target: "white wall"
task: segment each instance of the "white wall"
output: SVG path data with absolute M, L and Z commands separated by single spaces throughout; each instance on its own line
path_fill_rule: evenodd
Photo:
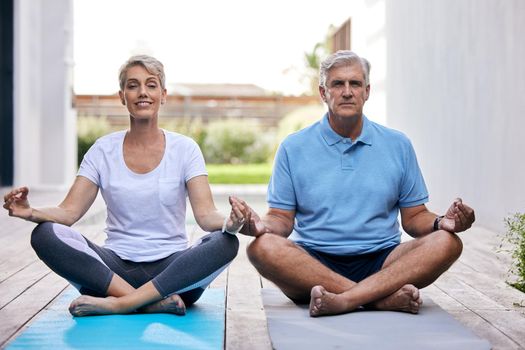
M 72 44 L 72 0 L 16 0 L 14 12 L 14 128 L 14 181 L 15 185 L 26 185 L 39 188 L 64 188 L 71 184 L 76 170 L 76 115 L 72 107 L 72 59 L 73 55 Z
M 503 228 L 503 218 L 513 211 L 525 211 L 525 1 L 519 0 L 397 0 L 385 2 L 385 29 L 387 48 L 386 83 L 386 105 L 388 125 L 405 132 L 413 141 L 431 196 L 430 208 L 442 213 L 455 196 L 460 196 L 477 210 L 477 224 L 497 231 Z
M 351 22 L 351 49 L 359 55 L 369 60 L 371 64 L 371 72 L 370 76 L 371 92 L 369 99 L 365 105 L 364 112 L 368 118 L 381 124 L 386 124 L 386 67 L 387 63 L 385 27 L 385 4 L 384 0 L 366 0 L 352 3 Z

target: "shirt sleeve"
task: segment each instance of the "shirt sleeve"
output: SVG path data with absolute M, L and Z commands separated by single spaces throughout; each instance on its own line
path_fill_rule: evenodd
M 399 198 L 399 207 L 411 207 L 420 205 L 428 202 L 428 193 L 426 185 L 418 163 L 416 155 L 411 143 L 407 138 L 407 144 L 405 148 L 405 170 L 401 186 L 401 190 Z
M 268 188 L 267 200 L 270 208 L 274 208 L 288 210 L 295 210 L 297 201 L 296 200 L 295 190 L 293 184 L 292 175 L 290 171 L 290 166 L 288 156 L 285 147 L 281 144 L 276 154 L 273 171 Z
M 186 162 L 184 178 L 186 182 L 195 177 L 201 175 L 207 175 L 206 167 L 205 166 L 205 161 L 202 152 L 200 148 L 196 142 L 192 140 L 190 140 L 187 163 Z
M 97 141 L 89 149 L 85 154 L 77 172 L 77 176 L 81 176 L 85 177 L 95 184 L 100 188 L 100 173 L 97 166 L 99 162 L 101 150 Z

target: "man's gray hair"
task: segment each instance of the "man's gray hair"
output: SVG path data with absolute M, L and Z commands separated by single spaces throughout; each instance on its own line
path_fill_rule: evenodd
M 325 60 L 321 62 L 320 66 L 319 79 L 319 86 L 326 88 L 326 81 L 328 73 L 331 69 L 336 67 L 358 63 L 361 65 L 364 75 L 366 85 L 369 85 L 370 63 L 364 58 L 359 56 L 352 51 L 348 50 L 340 50 L 328 56 Z
M 129 58 L 121 67 L 119 71 L 119 79 L 120 89 L 123 90 L 126 82 L 127 73 L 129 69 L 135 66 L 141 66 L 145 68 L 149 73 L 158 77 L 161 85 L 162 89 L 165 89 L 165 78 L 164 67 L 162 63 L 155 58 L 147 55 L 136 55 Z

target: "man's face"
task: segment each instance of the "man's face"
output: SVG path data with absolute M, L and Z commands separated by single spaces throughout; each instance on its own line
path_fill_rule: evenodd
M 363 107 L 369 96 L 370 89 L 370 85 L 366 85 L 363 70 L 358 62 L 353 64 L 343 65 L 334 67 L 328 72 L 326 80 L 326 87 L 319 87 L 320 94 L 323 100 L 327 105 L 331 116 L 338 118 L 348 118 L 361 116 L 363 112 Z

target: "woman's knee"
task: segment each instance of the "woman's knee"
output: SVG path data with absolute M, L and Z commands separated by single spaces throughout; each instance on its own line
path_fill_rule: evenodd
M 221 232 L 224 237 L 225 235 L 226 243 L 227 241 L 226 247 L 226 251 L 227 251 L 230 258 L 230 261 L 234 259 L 237 256 L 240 244 L 237 236 L 226 233 Z
M 37 225 L 33 230 L 31 234 L 30 244 L 34 250 L 38 252 L 42 247 L 45 243 L 49 241 L 50 235 L 53 235 L 53 223 L 49 222 L 44 222 Z
M 229 261 L 233 260 L 236 256 L 238 252 L 239 248 L 239 240 L 237 236 L 217 231 L 210 235 L 210 240 L 215 242 L 215 248 L 223 253 L 226 259 Z M 206 238 L 204 238 L 203 243 L 206 243 Z M 214 239 L 211 239 L 213 237 L 214 235 Z

